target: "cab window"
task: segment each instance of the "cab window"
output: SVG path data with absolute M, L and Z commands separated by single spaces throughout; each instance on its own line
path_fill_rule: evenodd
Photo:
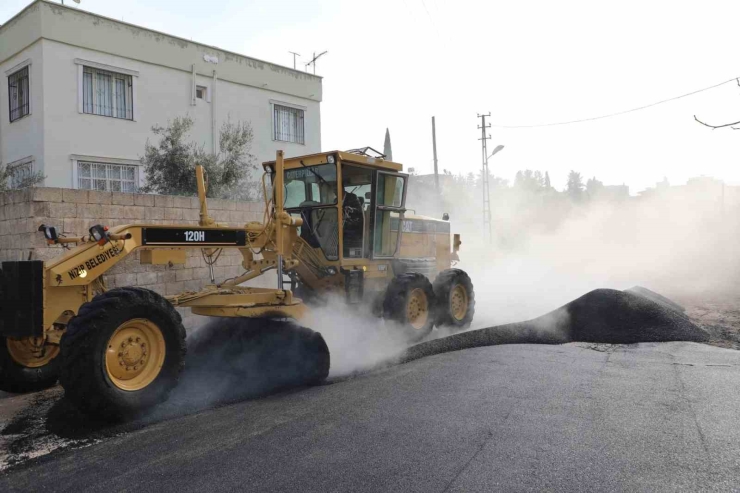
M 284 208 L 331 205 L 337 204 L 337 176 L 335 164 L 328 163 L 320 165 L 308 166 L 285 170 L 285 179 Z
M 399 243 L 399 223 L 403 212 L 405 188 L 405 177 L 395 174 L 379 172 L 377 178 L 375 195 L 376 201 L 374 217 L 373 246 L 373 256 L 378 258 L 391 257 L 396 254 Z
M 369 232 L 370 218 L 368 210 L 371 196 L 373 173 L 371 169 L 350 165 L 343 165 L 342 172 L 343 201 L 342 206 L 343 220 L 343 258 L 362 258 L 368 256 L 369 248 Z

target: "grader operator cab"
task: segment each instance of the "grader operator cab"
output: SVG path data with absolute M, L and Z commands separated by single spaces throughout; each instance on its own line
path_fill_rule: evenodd
M 299 264 L 288 273 L 292 289 L 297 296 L 309 302 L 319 301 L 329 293 L 342 293 L 349 304 L 369 304 L 376 314 L 396 321 L 411 341 L 420 340 L 432 330 L 434 324 L 467 327 L 472 320 L 474 303 L 472 285 L 469 278 L 462 270 L 450 269 L 452 262 L 458 260 L 459 234 L 451 238 L 449 221 L 408 214 L 405 206 L 408 178 L 400 164 L 359 153 L 335 152 L 286 159 L 284 163 L 283 204 L 285 211 L 300 222 L 299 234 L 293 248 L 293 256 Z M 263 164 L 266 170 L 274 174 L 274 162 Z M 436 289 L 429 280 L 437 276 Z
M 4 261 L 0 273 L 0 391 L 23 392 L 51 386 L 59 379 L 67 397 L 83 410 L 109 416 L 129 416 L 165 400 L 178 380 L 185 359 L 185 331 L 175 307 L 189 307 L 193 313 L 216 317 L 287 318 L 302 319 L 308 304 L 325 302 L 332 295 L 343 295 L 347 303 L 366 305 L 406 334 L 409 341 L 422 340 L 435 326 L 469 327 L 474 313 L 474 291 L 467 273 L 451 267 L 461 243 L 458 234 L 451 240 L 448 221 L 406 214 L 405 201 L 408 179 L 400 164 L 357 153 L 337 151 L 285 159 L 279 150 L 275 161 L 264 164 L 263 189 L 267 190 L 266 177 L 271 179 L 272 193 L 265 193 L 265 220 L 235 228 L 217 224 L 208 214 L 203 168 L 196 168 L 201 208 L 199 226 L 138 224 L 110 227 L 95 224 L 86 236 L 61 236 L 52 225 L 39 228 L 50 245 L 61 244 L 69 249 L 55 261 Z M 164 297 L 147 289 L 132 287 L 106 289 L 103 275 L 129 254 L 141 249 L 140 262 L 150 264 L 183 263 L 186 249 L 199 249 L 212 267 L 224 248 L 237 249 L 243 257 L 244 274 L 230 280 L 209 283 L 202 290 Z M 306 381 L 319 382 L 328 376 L 330 357 L 325 343 L 318 333 L 313 333 L 319 363 Z M 277 289 L 247 287 L 242 284 L 273 269 L 277 271 Z

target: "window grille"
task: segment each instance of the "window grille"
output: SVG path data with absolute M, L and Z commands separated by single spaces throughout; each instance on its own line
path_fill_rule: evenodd
M 138 174 L 136 166 L 88 162 L 80 162 L 78 164 L 78 188 L 81 189 L 101 191 L 123 192 L 134 193 L 138 187 Z
M 304 110 L 275 104 L 274 107 L 274 140 L 305 144 L 304 133 Z
M 33 163 L 30 161 L 11 167 L 9 170 L 9 187 L 12 189 L 18 189 L 24 186 L 31 177 L 33 172 Z
M 131 76 L 84 66 L 83 75 L 83 113 L 133 120 L 133 82 Z
M 30 105 L 29 104 L 29 67 L 27 66 L 22 69 L 12 74 L 8 78 L 9 106 L 9 112 L 10 122 L 17 120 L 29 114 Z

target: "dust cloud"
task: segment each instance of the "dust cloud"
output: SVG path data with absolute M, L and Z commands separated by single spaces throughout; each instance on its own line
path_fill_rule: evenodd
M 735 247 L 740 236 L 737 224 L 738 206 L 721 202 L 716 191 L 683 186 L 644 196 L 613 199 L 583 197 L 578 203 L 564 194 L 548 190 L 526 193 L 509 188 L 492 198 L 492 242 L 484 238 L 481 216 L 481 195 L 446 193 L 441 204 L 416 204 L 420 211 L 444 208 L 451 214 L 451 231 L 462 235 L 459 267 L 469 273 L 475 286 L 477 305 L 473 328 L 516 322 L 537 317 L 597 288 L 627 289 L 638 284 L 669 297 L 685 298 L 708 293 L 732 290 L 740 266 Z
M 475 290 L 476 314 L 470 330 L 510 324 L 538 319 L 527 325 L 527 330 L 538 332 L 537 337 L 544 340 L 561 340 L 564 336 L 559 331 L 568 325 L 566 310 L 553 313 L 554 321 L 542 316 L 596 289 L 606 288 L 624 290 L 638 285 L 679 300 L 705 294 L 732 290 L 740 265 L 739 258 L 734 252 L 740 231 L 731 219 L 739 212 L 737 203 L 721 201 L 717 190 L 699 186 L 672 187 L 641 196 L 606 197 L 584 193 L 577 199 L 551 188 L 537 191 L 523 191 L 511 186 L 492 191 L 492 240 L 488 240 L 483 229 L 479 190 L 451 186 L 444 189 L 441 198 L 432 194 L 410 194 L 407 206 L 417 214 L 441 218 L 444 211 L 450 214 L 451 232 L 461 234 L 460 262 L 456 266 L 471 275 Z M 331 298 L 326 306 L 311 309 L 309 317 L 301 322 L 324 335 L 332 356 L 331 377 L 341 377 L 400 361 L 409 345 L 402 337 L 398 328 L 371 315 L 368 309 L 347 306 L 342 297 Z M 446 337 L 455 333 L 444 327 L 434 329 L 428 340 Z
M 381 319 L 371 313 L 370 307 L 366 305 L 348 305 L 342 297 L 334 295 L 329 297 L 325 306 L 317 307 L 310 307 L 309 314 L 301 323 L 321 333 L 329 347 L 331 358 L 330 378 L 346 377 L 376 368 L 382 365 L 393 363 L 408 345 L 406 338 L 395 323 Z

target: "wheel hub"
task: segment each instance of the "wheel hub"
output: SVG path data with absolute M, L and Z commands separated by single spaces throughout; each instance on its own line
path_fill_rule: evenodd
M 454 318 L 459 321 L 464 319 L 467 313 L 468 307 L 468 298 L 467 291 L 463 285 L 458 284 L 453 287 L 450 296 L 450 304 L 451 312 Z
M 115 330 L 108 342 L 105 358 L 107 374 L 113 384 L 122 389 L 132 391 L 142 389 L 151 383 L 158 375 L 164 362 L 165 350 L 165 344 L 161 331 L 157 325 L 147 319 L 134 319 L 124 323 Z
M 426 294 L 422 289 L 416 288 L 409 293 L 407 304 L 407 319 L 410 325 L 415 329 L 420 330 L 426 325 L 428 317 L 428 302 Z
M 45 338 L 41 337 L 29 337 L 20 339 L 7 338 L 6 341 L 8 352 L 13 360 L 20 365 L 30 368 L 38 368 L 46 365 L 59 354 L 59 346 L 46 343 Z

